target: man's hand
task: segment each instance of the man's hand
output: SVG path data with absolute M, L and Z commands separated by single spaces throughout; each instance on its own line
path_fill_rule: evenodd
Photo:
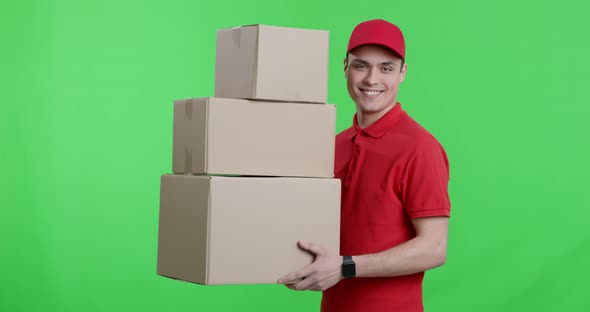
M 313 263 L 299 270 L 284 276 L 278 280 L 278 284 L 284 284 L 289 288 L 295 290 L 310 290 L 323 291 L 333 286 L 343 279 L 341 271 L 342 257 L 337 254 L 310 243 L 298 241 L 299 247 L 315 256 L 315 259 Z

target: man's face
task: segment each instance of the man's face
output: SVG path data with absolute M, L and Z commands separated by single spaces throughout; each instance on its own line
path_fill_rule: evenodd
M 376 45 L 363 45 L 351 51 L 348 55 L 348 64 L 345 64 L 345 74 L 347 81 L 347 86 L 349 94 L 356 104 L 357 110 L 365 114 L 372 114 L 384 112 L 395 105 L 399 86 L 404 79 L 406 71 L 407 65 L 404 65 L 401 69 L 402 60 L 392 51 L 384 47 Z

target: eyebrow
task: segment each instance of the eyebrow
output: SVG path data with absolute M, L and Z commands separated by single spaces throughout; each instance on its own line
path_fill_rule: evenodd
M 352 59 L 351 63 L 357 63 L 368 64 L 366 65 L 370 64 L 370 63 L 362 59 L 358 58 L 353 60 Z M 395 66 L 398 64 L 396 64 L 392 61 L 388 61 L 380 63 L 380 65 L 391 65 Z

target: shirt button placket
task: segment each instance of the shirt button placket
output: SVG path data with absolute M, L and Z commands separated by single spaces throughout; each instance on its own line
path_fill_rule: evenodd
M 356 174 L 357 170 L 357 165 L 361 147 L 360 147 L 359 143 L 360 139 L 360 134 L 358 134 L 356 138 L 355 137 L 353 156 L 349 164 L 348 170 L 347 173 L 347 179 L 346 177 L 347 182 L 350 182 Z

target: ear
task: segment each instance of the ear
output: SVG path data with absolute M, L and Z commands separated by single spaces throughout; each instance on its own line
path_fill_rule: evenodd
M 344 68 L 344 73 L 345 79 L 348 79 L 347 75 L 348 65 L 347 58 L 344 58 L 343 62 Z
M 404 80 L 406 75 L 407 69 L 407 63 L 404 63 L 404 67 L 403 65 L 400 75 L 400 82 L 401 84 Z

